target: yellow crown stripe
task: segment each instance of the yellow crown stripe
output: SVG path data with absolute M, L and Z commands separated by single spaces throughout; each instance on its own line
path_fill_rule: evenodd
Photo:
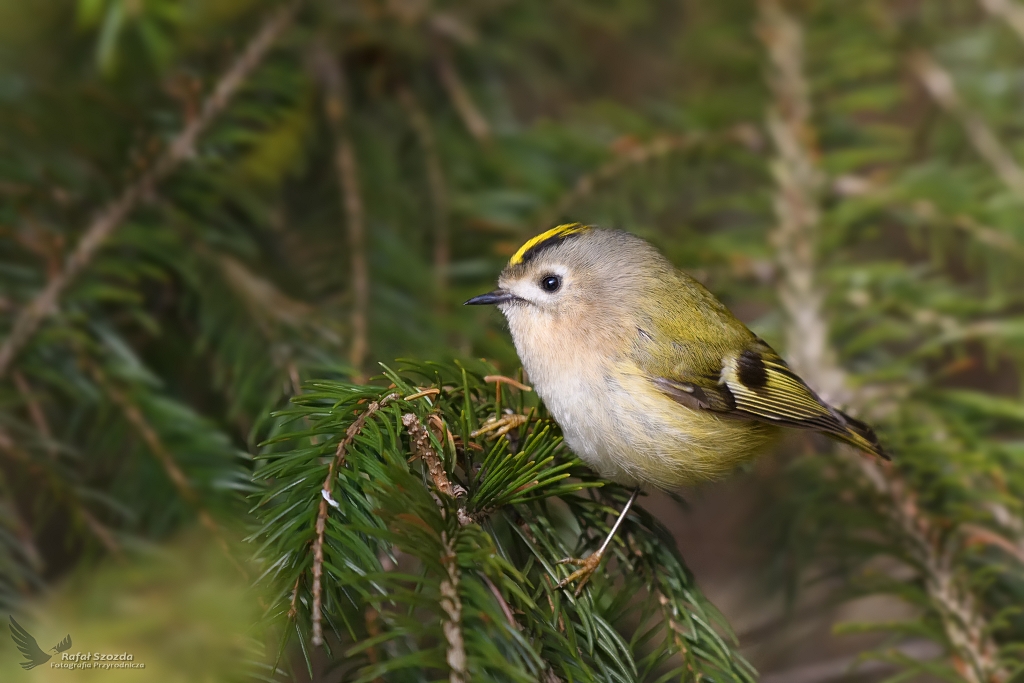
M 527 253 L 531 250 L 552 239 L 563 239 L 570 235 L 579 233 L 588 230 L 590 227 L 577 223 L 563 224 L 542 233 L 532 238 L 522 245 L 516 253 L 510 258 L 509 265 L 516 265 L 522 263 Z

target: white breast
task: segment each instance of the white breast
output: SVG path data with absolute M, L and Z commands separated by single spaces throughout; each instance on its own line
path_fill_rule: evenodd
M 603 330 L 591 328 L 589 335 L 579 335 L 577 323 L 571 332 L 541 315 L 517 316 L 514 310 L 507 311 L 518 354 L 534 388 L 561 428 L 569 448 L 603 477 L 626 485 L 647 484 L 667 488 L 725 476 L 739 463 L 754 455 L 774 434 L 774 429 L 757 423 L 727 418 L 705 411 L 692 411 L 652 388 L 650 381 L 632 362 L 616 353 L 596 350 L 612 348 L 610 338 L 601 339 Z
M 509 321 L 516 348 L 530 382 L 561 429 L 568 447 L 579 457 L 603 477 L 627 485 L 635 485 L 639 480 L 627 471 L 629 459 L 626 452 L 634 447 L 625 441 L 619 422 L 622 416 L 621 411 L 622 388 L 609 385 L 607 361 L 594 352 L 594 344 L 558 337 L 557 326 L 545 325 L 541 336 L 534 335 L 535 330 L 528 329 L 536 320 L 531 319 L 522 320 L 510 310 Z M 548 341 L 539 350 L 524 340 L 544 339 Z

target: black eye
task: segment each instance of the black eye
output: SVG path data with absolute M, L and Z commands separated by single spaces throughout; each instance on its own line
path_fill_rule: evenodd
M 541 279 L 540 285 L 544 291 L 551 293 L 557 291 L 561 285 L 561 281 L 560 277 L 553 275 L 548 275 Z

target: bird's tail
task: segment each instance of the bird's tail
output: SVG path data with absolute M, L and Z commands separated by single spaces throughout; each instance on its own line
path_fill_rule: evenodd
M 841 411 L 836 410 L 846 423 L 846 428 L 844 432 L 832 432 L 832 434 L 840 440 L 868 453 L 875 455 L 885 460 L 891 460 L 891 456 L 882 445 L 874 431 L 869 425 Z

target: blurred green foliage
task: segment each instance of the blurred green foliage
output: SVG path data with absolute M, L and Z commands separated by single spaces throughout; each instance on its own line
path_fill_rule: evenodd
M 259 595 L 239 580 L 237 568 L 227 559 L 220 548 L 198 533 L 180 535 L 157 547 L 139 548 L 130 563 L 106 562 L 77 571 L 44 599 L 34 602 L 27 619 L 20 621 L 45 650 L 68 634 L 73 639 L 67 655 L 89 654 L 92 668 L 56 669 L 50 665 L 61 660 L 61 655 L 24 673 L 17 666 L 22 657 L 13 647 L 0 648 L 0 668 L 9 673 L 6 680 L 90 682 L 124 677 L 134 681 L 167 683 L 251 680 L 246 663 L 262 652 L 252 625 L 260 620 Z M 133 664 L 145 664 L 141 669 L 99 669 L 96 653 L 111 655 L 131 654 Z
M 13 606 L 105 556 L 131 555 L 133 545 L 167 539 L 199 518 L 225 538 L 251 519 L 248 505 L 274 482 L 254 481 L 256 442 L 278 426 L 269 416 L 311 379 L 340 381 L 375 371 L 376 360 L 488 357 L 507 375 L 516 372 L 516 358 L 496 313 L 459 308 L 460 301 L 489 287 L 508 255 L 527 237 L 563 218 L 624 228 L 650 239 L 714 291 L 769 342 L 781 349 L 785 323 L 775 296 L 780 271 L 772 252 L 773 150 L 764 129 L 766 56 L 754 28 L 759 6 L 754 0 L 430 3 L 425 0 L 309 0 L 198 142 L 196 153 L 145 198 L 91 258 L 0 378 L 0 602 Z M 1016 2 L 793 2 L 783 3 L 802 27 L 814 125 L 805 142 L 825 176 L 817 198 L 823 215 L 814 251 L 833 345 L 897 458 L 897 467 L 935 533 L 927 539 L 947 574 L 965 593 L 1001 672 L 1019 672 L 1024 630 L 1024 427 L 1019 373 L 1024 360 L 1024 198 L 1012 175 L 1024 158 L 1021 118 L 1024 41 L 1012 21 L 985 7 L 1021 8 Z M 139 179 L 201 108 L 223 73 L 279 3 L 251 0 L 14 0 L 0 3 L 0 329 L 5 338 L 35 296 L 66 269 L 68 257 L 100 210 Z M 774 587 L 799 587 L 812 570 L 845 576 L 849 595 L 892 594 L 918 608 L 915 619 L 879 625 L 892 635 L 874 655 L 894 661 L 905 674 L 969 680 L 945 625 L 951 617 L 925 578 L 931 575 L 859 473 L 834 459 L 787 457 L 774 494 L 780 502 L 759 534 L 775 533 Z M 338 153 L 350 144 L 366 239 L 364 250 L 350 248 L 352 190 L 342 188 Z M 367 267 L 367 357 L 352 358 L 359 262 Z M 906 660 L 887 647 L 910 638 L 936 641 L 949 655 L 931 663 Z M 930 91 L 919 70 L 922 53 L 953 80 L 955 107 Z M 311 485 L 303 520 L 320 505 Z M 979 146 L 979 125 L 1001 154 Z M 904 572 L 877 572 L 879 557 Z

